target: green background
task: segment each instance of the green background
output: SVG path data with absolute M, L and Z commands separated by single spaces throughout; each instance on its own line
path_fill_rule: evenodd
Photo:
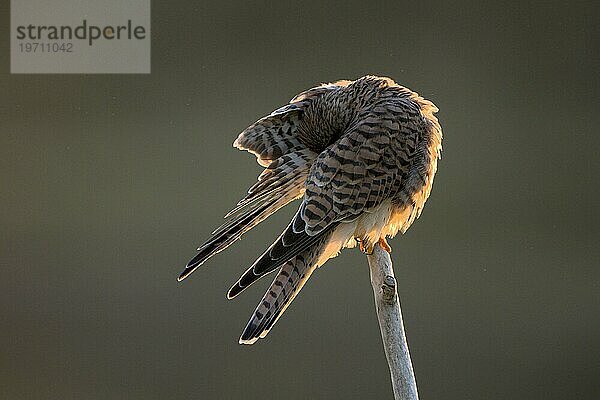
M 391 241 L 409 343 L 422 399 L 597 399 L 600 395 L 600 318 L 598 178 L 599 121 L 599 15 L 592 2 L 392 2 L 295 3 L 170 1 L 152 3 L 152 73 L 148 75 L 9 75 L 9 2 L 1 4 L 0 143 L 0 344 L 0 399 L 352 399 L 391 398 L 391 388 L 375 313 L 365 257 L 350 249 L 320 269 L 267 338 L 250 347 L 237 345 L 238 337 L 271 278 L 263 280 L 234 301 L 226 301 L 225 291 L 286 225 L 296 206 L 288 206 L 179 285 L 175 279 L 188 259 L 261 171 L 252 156 L 230 147 L 240 130 L 289 100 L 294 94 L 322 82 L 371 74 L 387 75 L 435 102 L 444 131 L 444 151 L 430 199 L 421 217 L 406 234 Z

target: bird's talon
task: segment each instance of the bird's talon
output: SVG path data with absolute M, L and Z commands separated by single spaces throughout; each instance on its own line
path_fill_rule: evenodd
M 359 245 L 359 250 L 364 253 L 364 247 L 362 239 L 358 238 L 355 238 L 355 240 Z
M 392 251 L 392 249 L 388 243 L 385 237 L 381 237 L 378 242 L 382 249 L 389 253 L 393 252 Z
M 362 253 L 366 255 L 372 255 L 374 246 L 370 245 L 365 245 L 363 240 L 359 238 L 355 238 L 356 242 L 359 244 L 359 248 Z

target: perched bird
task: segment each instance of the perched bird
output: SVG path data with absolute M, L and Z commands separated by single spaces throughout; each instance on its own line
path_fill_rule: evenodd
M 233 298 L 266 274 L 277 270 L 277 274 L 241 335 L 240 344 L 251 344 L 260 338 L 264 338 L 296 296 L 316 268 L 338 254 L 341 249 L 359 245 L 362 251 L 369 253 L 378 242 L 386 251 L 391 251 L 386 239 L 406 230 L 420 214 L 430 193 L 441 150 L 442 131 L 436 117 L 437 107 L 414 92 L 385 77 L 366 76 L 354 81 L 343 80 L 315 87 L 299 94 L 287 104 L 251 125 L 238 136 L 233 145 L 256 155 L 258 163 L 265 168 L 247 194 L 226 216 L 226 220 L 198 250 L 198 254 L 189 262 L 179 277 L 180 281 L 187 277 L 210 257 L 226 248 L 245 233 L 282 207 L 296 199 L 302 199 L 298 210 L 287 227 L 277 239 L 245 272 L 228 292 L 228 298 Z

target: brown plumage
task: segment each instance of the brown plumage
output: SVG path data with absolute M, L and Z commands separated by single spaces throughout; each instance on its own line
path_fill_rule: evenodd
M 234 142 L 235 147 L 256 154 L 258 163 L 266 168 L 248 193 L 226 217 L 227 221 L 198 249 L 199 253 L 188 264 L 178 279 L 183 280 L 207 259 L 226 248 L 246 232 L 283 206 L 298 198 L 303 198 L 299 209 L 288 226 L 276 241 L 254 263 L 230 289 L 227 297 L 232 298 L 263 276 L 277 269 L 278 274 L 255 311 L 240 339 L 240 343 L 250 344 L 265 336 L 294 298 L 316 268 L 339 253 L 342 248 L 355 246 L 358 241 L 362 250 L 369 251 L 377 243 L 387 246 L 386 238 L 395 236 L 399 231 L 404 233 L 420 214 L 430 193 L 441 150 L 442 131 L 434 113 L 438 110 L 434 104 L 388 78 L 367 76 L 354 81 L 341 81 L 312 88 L 294 97 L 290 103 L 258 121 L 242 132 Z

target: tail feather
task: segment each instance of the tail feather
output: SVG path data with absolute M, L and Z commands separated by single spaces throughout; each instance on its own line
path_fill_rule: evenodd
M 327 237 L 335 225 L 333 224 L 327 229 L 314 236 L 308 235 L 303 228 L 304 222 L 301 217 L 302 205 L 289 225 L 275 242 L 252 264 L 229 290 L 227 296 L 230 299 L 234 298 L 244 290 L 262 277 L 280 267 L 300 253 L 320 242 Z
M 178 281 L 184 280 L 209 258 L 225 249 L 238 239 L 245 233 L 282 207 L 293 200 L 295 196 L 284 196 L 274 202 L 263 204 L 254 209 L 251 209 L 225 224 L 221 228 L 217 229 L 213 235 L 208 241 L 198 248 L 199 253 L 188 262 L 184 270 L 179 276 Z
M 303 251 L 285 263 L 280 270 L 278 274 L 258 305 L 239 339 L 241 344 L 252 344 L 260 338 L 264 338 L 294 299 L 307 281 L 316 268 L 316 263 L 330 235 L 326 235 L 318 240 L 319 241 Z
M 188 263 L 178 279 L 180 282 L 192 273 L 203 263 L 212 256 L 226 248 L 255 226 L 282 207 L 301 196 L 304 192 L 304 183 L 309 170 L 311 161 L 314 157 L 314 153 L 307 149 L 290 154 L 287 154 L 274 162 L 264 171 L 259 180 L 249 191 L 248 195 L 230 212 L 226 215 L 227 221 L 213 232 L 212 237 L 198 248 L 198 254 Z

